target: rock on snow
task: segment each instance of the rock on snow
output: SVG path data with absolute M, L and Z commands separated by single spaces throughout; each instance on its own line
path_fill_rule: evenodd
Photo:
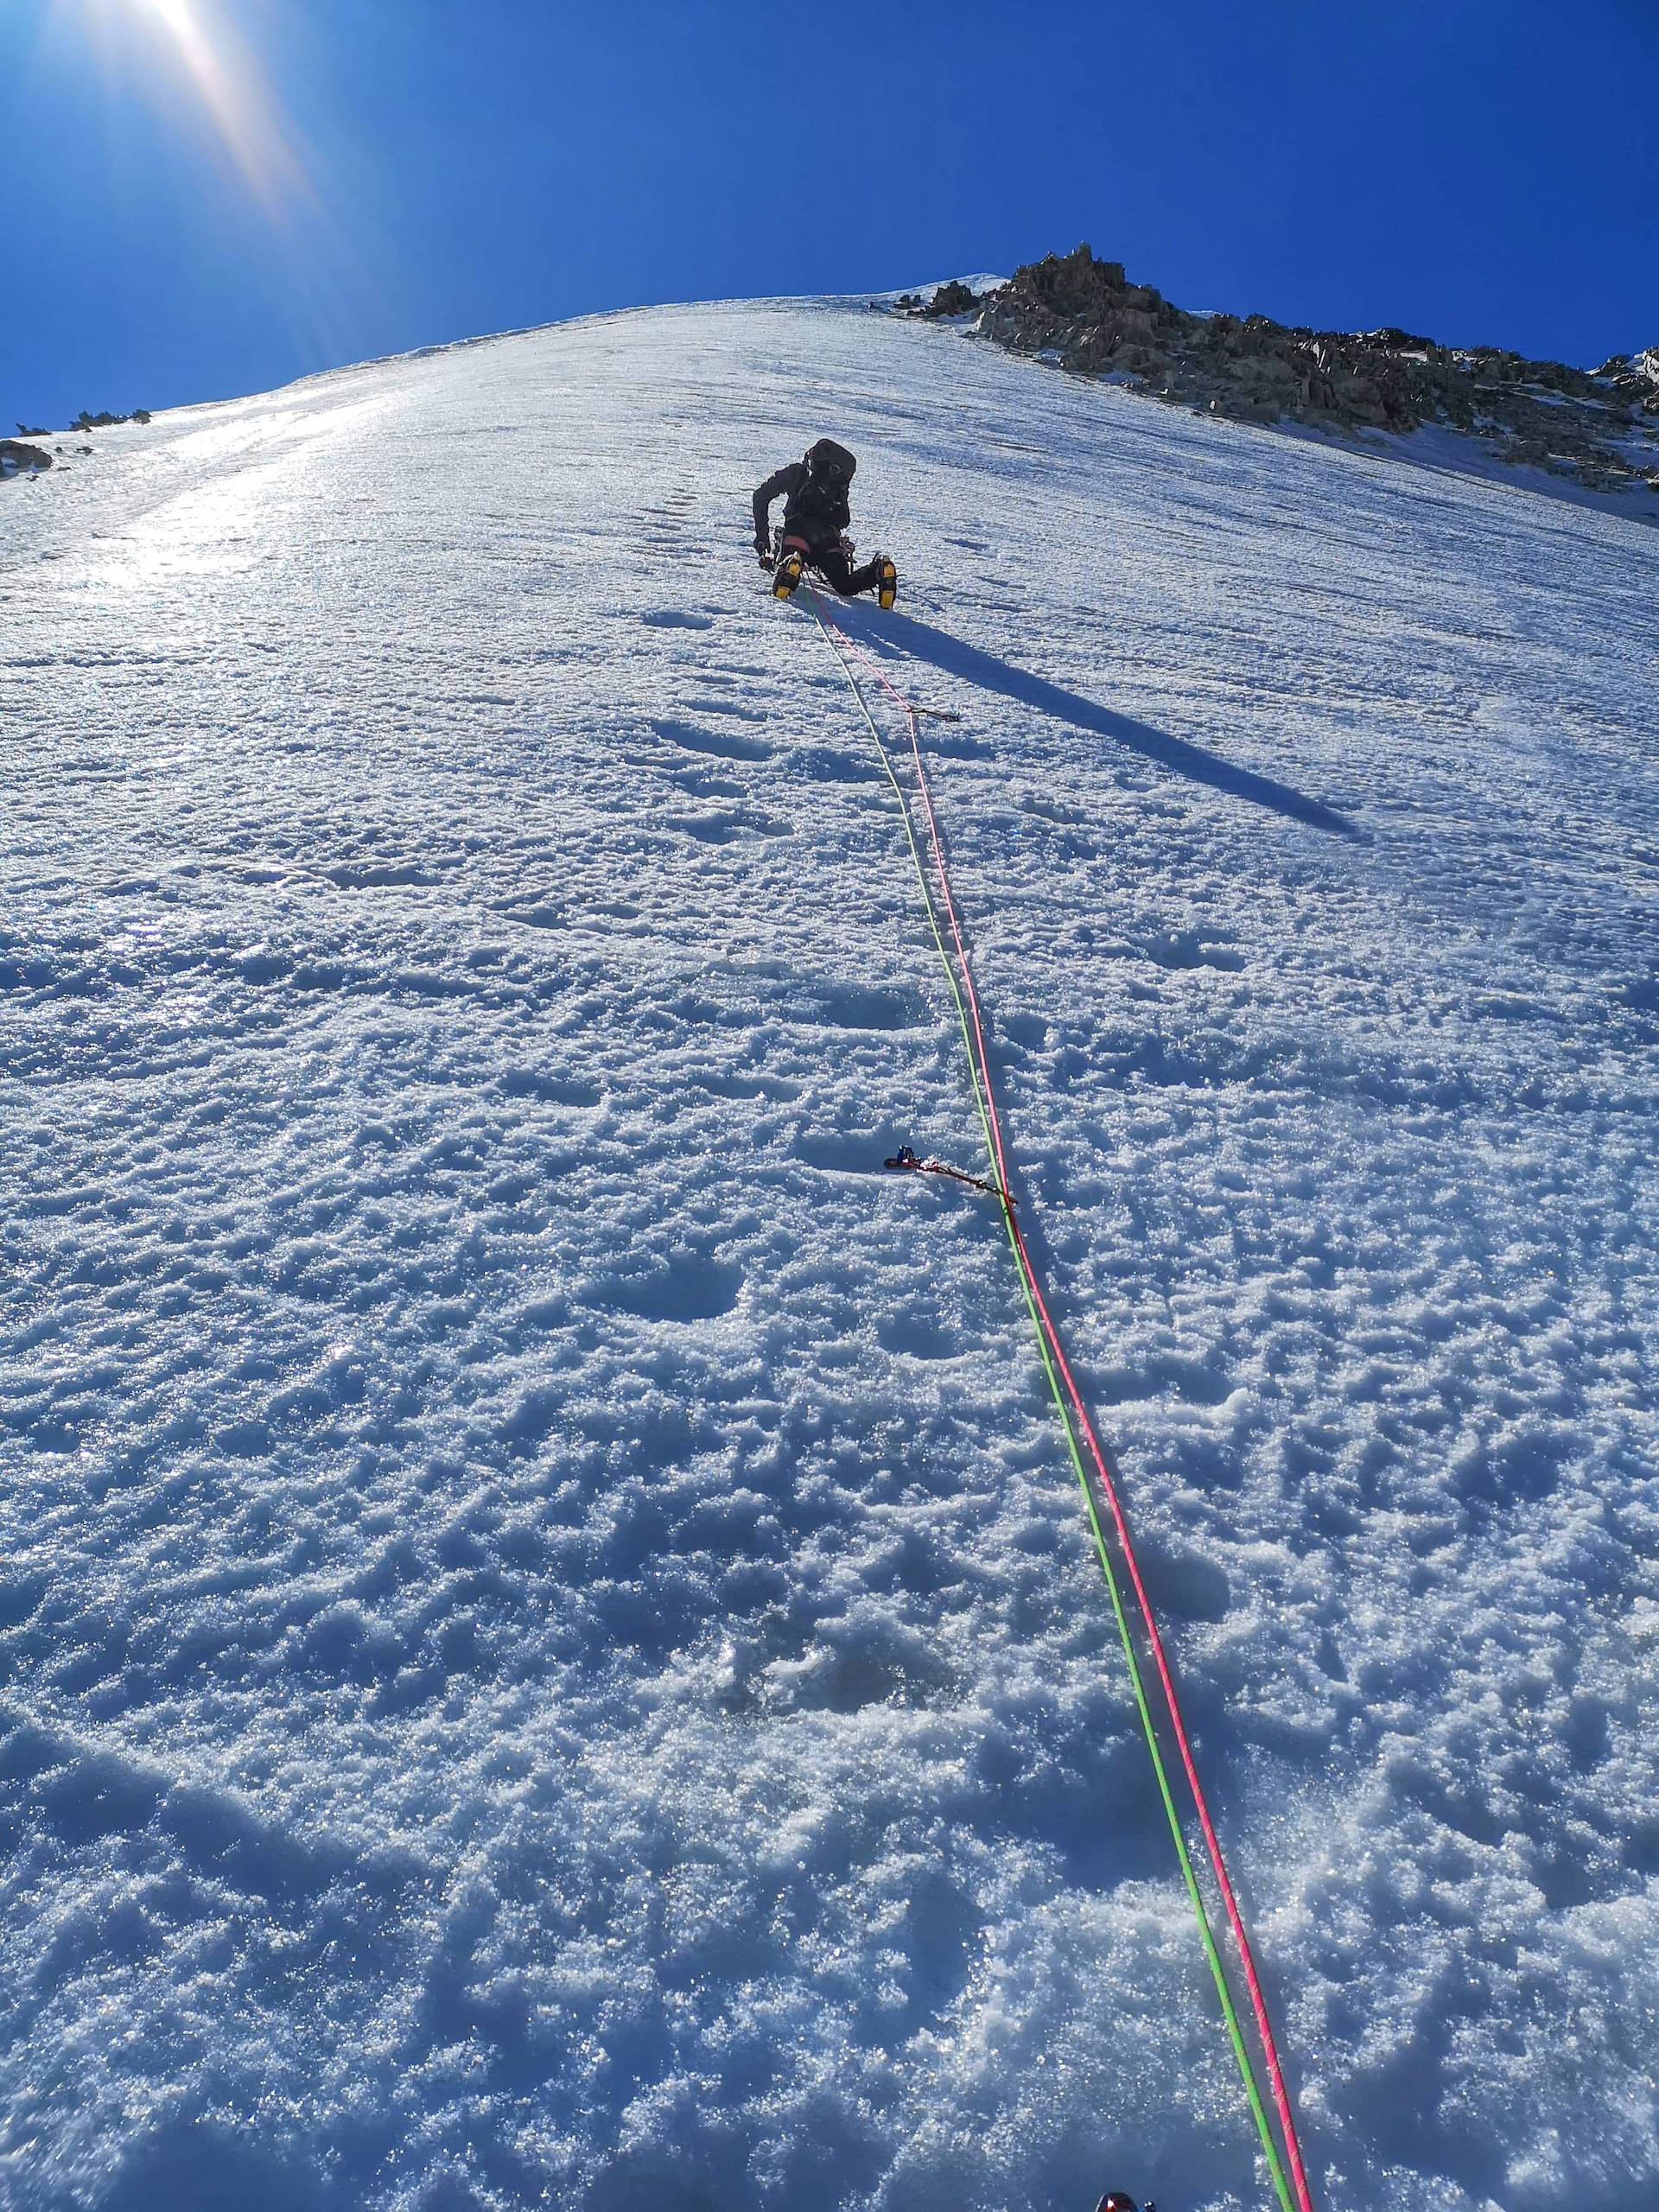
M 1257 1934 L 1323 2204 L 1628 2212 L 1659 2190 L 1655 1350 L 1656 539 L 1640 525 L 1503 487 L 1160 410 L 921 327 L 812 303 L 655 310 L 391 361 L 109 433 L 91 462 L 0 495 L 4 1191 L 0 2194 L 21 2212 L 167 2206 L 1075 2208 L 1112 2182 L 1188 2212 L 1266 2198 L 997 1221 L 982 1200 L 880 1169 L 896 1141 L 975 1160 L 958 1046 L 868 741 L 806 610 L 772 603 L 747 545 L 748 488 L 824 431 L 859 451 L 858 535 L 899 559 L 900 612 L 849 618 L 913 693 L 963 719 L 926 726 L 1030 1210 L 1153 1569 L 1221 1822 Z

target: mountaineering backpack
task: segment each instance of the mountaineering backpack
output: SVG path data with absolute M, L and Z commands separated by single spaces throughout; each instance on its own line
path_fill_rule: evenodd
M 856 470 L 856 459 L 851 452 L 834 440 L 825 438 L 817 441 L 807 451 L 804 456 L 806 467 L 816 476 L 835 478 L 844 483 L 850 481 Z

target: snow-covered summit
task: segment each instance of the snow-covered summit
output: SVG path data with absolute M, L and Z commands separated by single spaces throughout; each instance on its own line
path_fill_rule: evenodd
M 1656 538 L 1611 515 L 1137 403 L 923 325 L 815 303 L 652 310 L 378 365 L 97 435 L 93 454 L 0 487 L 0 704 L 6 730 L 0 1777 L 9 1851 L 1 1906 L 0 2198 L 24 2212 L 304 2202 L 323 2208 L 1076 2208 L 1115 2183 L 1183 2212 L 1267 2202 L 999 1228 L 982 1198 L 880 1167 L 899 1141 L 973 1165 L 971 1108 L 878 764 L 808 611 L 772 603 L 747 545 L 750 487 L 821 433 L 855 447 L 856 533 L 899 563 L 899 612 L 847 618 L 912 694 L 963 719 L 925 728 L 1033 1229 L 1140 1533 L 1281 2031 L 1319 2202 L 1337 2211 L 1635 2212 L 1659 2186 L 1655 1496 Z

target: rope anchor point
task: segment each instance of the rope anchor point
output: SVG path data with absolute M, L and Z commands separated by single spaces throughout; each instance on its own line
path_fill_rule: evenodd
M 901 1145 L 897 1154 L 884 1160 L 883 1165 L 887 1170 L 906 1171 L 944 1176 L 975 1190 L 997 1198 L 1007 1208 L 1017 1206 L 1018 1200 L 998 1182 L 976 1177 L 965 1171 L 934 1158 L 921 1158 L 907 1145 Z

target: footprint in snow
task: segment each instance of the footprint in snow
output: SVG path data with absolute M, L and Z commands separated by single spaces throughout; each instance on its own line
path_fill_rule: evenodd
M 657 1262 L 639 1272 L 598 1280 L 588 1287 L 588 1302 L 650 1321 L 686 1323 L 715 1319 L 734 1310 L 743 1286 L 743 1273 L 734 1266 L 686 1254 L 677 1254 L 664 1263 Z
M 650 718 L 649 726 L 656 734 L 692 752 L 724 759 L 751 762 L 765 761 L 772 757 L 773 747 L 760 741 L 732 733 L 708 731 L 694 724 L 667 718 Z

